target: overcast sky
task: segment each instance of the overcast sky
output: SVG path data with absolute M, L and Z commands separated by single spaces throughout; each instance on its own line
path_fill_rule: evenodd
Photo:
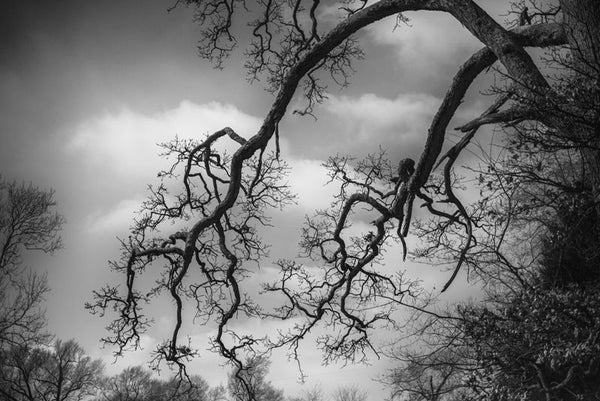
M 68 220 L 63 232 L 64 249 L 52 257 L 32 259 L 48 276 L 52 290 L 47 303 L 49 329 L 62 339 L 75 338 L 91 354 L 107 361 L 108 372 L 115 373 L 124 366 L 147 362 L 147 352 L 132 353 L 115 365 L 110 365 L 112 349 L 100 349 L 99 340 L 108 321 L 89 315 L 82 306 L 102 283 L 113 279 L 106 262 L 120 255 L 116 236 L 126 236 L 130 221 L 161 166 L 155 144 L 178 136 L 197 138 L 228 125 L 246 138 L 255 133 L 273 98 L 259 84 L 248 85 L 240 56 L 236 54 L 222 71 L 216 70 L 195 55 L 198 30 L 192 19 L 194 11 L 181 7 L 167 13 L 173 1 L 149 0 L 67 0 L 55 1 L 11 1 L 0 15 L 0 173 L 4 179 L 30 182 L 41 187 L 55 189 L 59 210 Z M 273 245 L 272 259 L 264 262 L 256 280 L 264 279 L 275 272 L 270 263 L 278 256 L 294 256 L 302 217 L 318 207 L 328 206 L 333 188 L 325 188 L 321 162 L 335 153 L 362 154 L 384 148 L 396 159 L 418 156 L 428 125 L 457 68 L 481 45 L 452 17 L 435 13 L 408 14 L 411 24 L 394 30 L 394 18 L 383 21 L 360 34 L 367 58 L 358 64 L 350 87 L 341 91 L 331 87 L 330 100 L 316 110 L 318 119 L 287 115 L 281 125 L 282 152 L 293 168 L 289 182 L 300 195 L 298 204 L 276 215 L 277 227 L 264 235 Z M 320 381 L 327 392 L 339 385 L 361 383 L 377 399 L 382 392 L 380 385 L 372 380 L 387 367 L 389 362 L 372 359 L 373 367 L 320 367 L 320 357 L 310 344 L 305 344 L 305 368 L 312 385 Z M 270 379 L 290 396 L 301 389 L 294 365 L 286 362 L 284 355 L 275 355 Z M 224 371 L 214 367 L 222 361 L 207 351 L 192 367 L 212 384 L 225 383 Z M 489 99 L 468 100 L 457 118 L 475 117 Z M 495 17 L 507 8 L 507 1 L 487 0 L 478 2 Z M 431 283 L 438 270 L 406 265 Z M 145 337 L 146 352 L 164 333 L 159 329 Z M 192 338 L 200 342 L 210 334 L 209 328 L 196 327 Z M 168 310 L 157 312 L 157 322 L 169 320 Z

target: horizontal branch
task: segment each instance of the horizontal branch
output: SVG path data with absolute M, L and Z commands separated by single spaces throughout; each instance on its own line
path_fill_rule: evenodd
M 504 110 L 498 111 L 494 113 L 483 115 L 473 120 L 462 126 L 455 128 L 457 130 L 464 132 L 468 132 L 484 125 L 502 123 L 508 124 L 516 121 L 520 121 L 528 119 L 533 119 L 537 118 L 539 113 L 532 109 L 528 109 L 517 106 Z

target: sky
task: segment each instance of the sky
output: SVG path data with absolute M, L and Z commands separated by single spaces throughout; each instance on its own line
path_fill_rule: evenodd
M 60 338 L 75 338 L 92 356 L 105 360 L 108 373 L 116 373 L 125 366 L 148 363 L 148 353 L 162 334 L 160 322 L 169 322 L 169 309 L 156 309 L 157 329 L 143 338 L 144 351 L 130 353 L 114 364 L 111 349 L 99 346 L 107 321 L 91 315 L 83 307 L 93 290 L 114 279 L 106 262 L 119 256 L 118 237 L 125 237 L 134 213 L 147 194 L 147 184 L 157 183 L 156 173 L 165 163 L 158 158 L 156 144 L 175 138 L 198 138 L 229 125 L 245 138 L 255 134 L 273 99 L 260 83 L 247 83 L 242 53 L 235 53 L 223 70 L 216 70 L 197 56 L 196 43 L 200 31 L 193 19 L 193 10 L 181 6 L 168 13 L 173 0 L 63 0 L 59 1 L 11 1 L 0 16 L 0 174 L 4 180 L 18 180 L 56 191 L 57 208 L 68 220 L 63 230 L 64 249 L 50 257 L 35 256 L 28 260 L 32 267 L 47 272 L 51 290 L 46 305 L 50 331 Z M 366 58 L 357 63 L 350 87 L 340 90 L 332 86 L 328 101 L 316 109 L 317 120 L 288 113 L 280 125 L 282 154 L 292 168 L 289 180 L 293 190 L 299 194 L 298 203 L 274 214 L 275 227 L 263 234 L 272 246 L 272 256 L 262 264 L 250 286 L 275 274 L 274 259 L 296 255 L 302 218 L 316 208 L 328 206 L 335 188 L 327 185 L 321 163 L 334 153 L 361 155 L 385 148 L 394 160 L 419 156 L 427 128 L 457 68 L 481 45 L 452 17 L 437 13 L 409 14 L 410 24 L 394 29 L 393 17 L 366 29 L 360 35 Z M 287 361 L 284 354 L 274 354 L 269 379 L 290 396 L 319 383 L 327 393 L 339 386 L 359 383 L 376 400 L 385 392 L 375 380 L 392 362 L 372 358 L 372 366 L 320 366 L 320 356 L 309 342 L 304 344 L 303 360 L 309 383 L 300 386 L 295 365 Z M 214 385 L 226 382 L 220 358 L 206 351 L 193 365 L 193 370 Z M 402 266 L 428 285 L 442 285 L 439 269 L 410 263 Z M 490 100 L 474 95 L 467 100 L 456 117 L 456 124 L 476 116 Z M 485 0 L 477 3 L 501 21 L 500 14 L 508 8 L 506 1 Z M 201 350 L 211 328 L 191 327 L 193 337 Z M 260 323 L 267 332 L 278 329 L 270 323 L 238 322 L 248 330 Z M 467 282 L 450 290 L 447 299 L 463 294 Z M 475 95 L 486 84 L 484 79 L 471 91 Z

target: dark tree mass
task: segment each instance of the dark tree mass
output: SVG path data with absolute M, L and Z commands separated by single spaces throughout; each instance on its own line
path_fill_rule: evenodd
M 200 28 L 199 53 L 220 68 L 237 45 L 239 21 L 250 30 L 246 67 L 252 80 L 262 80 L 273 94 L 273 103 L 256 135 L 246 139 L 227 127 L 202 139 L 163 143 L 164 155 L 174 161 L 171 168 L 161 172 L 128 238 L 121 241 L 122 257 L 111 265 L 123 278 L 124 287 L 108 285 L 96 291 L 87 308 L 96 313 L 111 313 L 110 333 L 104 340 L 116 346 L 117 354 L 137 345 L 152 321 L 150 302 L 166 297 L 174 305 L 171 335 L 155 350 L 155 362 L 173 363 L 185 375 L 185 364 L 204 347 L 185 341 L 183 307 L 194 310 L 195 321 L 216 328 L 211 347 L 233 365 L 240 384 L 231 384 L 238 399 L 257 399 L 251 378 L 252 364 L 279 347 L 298 359 L 299 342 L 320 327 L 328 327 L 316 341 L 326 361 L 359 362 L 383 352 L 370 340 L 375 329 L 409 333 L 412 327 L 398 320 L 398 310 L 413 313 L 412 332 L 431 339 L 422 350 L 388 350 L 403 366 L 388 377 L 398 396 L 408 399 L 599 399 L 598 268 L 600 189 L 600 3 L 596 0 L 517 3 L 507 12 L 513 26 L 502 26 L 472 0 L 380 0 L 375 2 L 343 0 L 336 7 L 338 22 L 319 18 L 323 3 L 318 0 L 178 0 L 176 5 L 192 8 Z M 407 11 L 448 13 L 482 43 L 482 47 L 459 67 L 429 127 L 421 154 L 405 154 L 392 163 L 383 151 L 360 160 L 337 154 L 325 163 L 332 181 L 340 185 L 332 207 L 307 218 L 299 240 L 303 259 L 278 260 L 279 275 L 264 285 L 263 293 L 281 300 L 276 308 L 264 308 L 244 286 L 244 280 L 267 255 L 268 247 L 259 237 L 260 227 L 270 225 L 269 211 L 295 201 L 284 179 L 288 167 L 280 156 L 278 126 L 287 113 L 313 114 L 316 104 L 325 101 L 327 84 L 347 85 L 354 61 L 362 57 L 360 30 L 389 16 L 405 24 Z M 406 255 L 449 264 L 453 268 L 439 280 L 441 292 L 446 291 L 464 271 L 486 289 L 487 306 L 466 305 L 446 311 L 433 310 L 416 280 L 384 265 L 385 252 L 400 247 Z M 492 67 L 497 76 L 487 110 L 459 128 L 460 140 L 452 141 L 450 124 L 474 80 Z M 271 338 L 235 331 L 232 322 L 240 318 L 292 320 L 289 330 Z M 476 146 L 477 137 L 485 124 L 502 128 L 497 143 L 488 150 Z M 468 152 L 476 153 L 479 161 L 468 166 L 469 176 L 461 181 L 456 162 Z M 149 288 L 139 277 L 159 269 L 158 279 Z M 534 60 L 526 48 L 546 48 L 544 60 Z M 301 92 L 305 107 L 289 110 L 290 101 Z M 465 190 L 480 194 L 474 204 L 462 200 Z M 358 233 L 352 223 L 359 218 L 369 226 Z M 420 244 L 411 248 L 407 235 L 417 235 Z

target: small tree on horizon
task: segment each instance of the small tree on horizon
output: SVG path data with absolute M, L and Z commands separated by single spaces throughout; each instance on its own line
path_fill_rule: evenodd
M 244 362 L 244 369 L 241 371 L 235 369 L 229 374 L 228 381 L 228 387 L 229 393 L 234 401 L 285 401 L 283 390 L 276 388 L 271 382 L 266 379 L 269 369 L 270 363 L 269 359 L 264 356 L 257 356 Z
M 81 401 L 87 399 L 95 394 L 104 369 L 103 364 L 99 359 L 95 360 L 86 354 L 84 349 L 74 340 L 62 341 L 57 339 L 51 347 L 28 344 L 11 347 L 9 351 L 4 354 L 4 359 L 0 367 L 0 394 L 6 401 Z

